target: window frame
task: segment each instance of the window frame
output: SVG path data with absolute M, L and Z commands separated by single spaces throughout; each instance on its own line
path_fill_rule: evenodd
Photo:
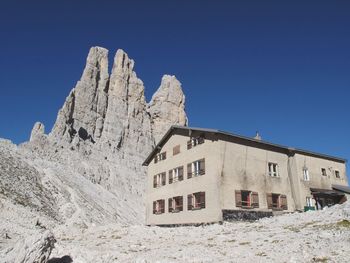
M 341 178 L 340 175 L 340 171 L 338 170 L 334 170 L 335 178 L 340 179 Z
M 306 181 L 310 181 L 310 178 L 309 169 L 305 167 L 303 169 L 303 180 Z
M 321 168 L 321 172 L 322 176 L 327 176 L 327 172 L 326 168 Z
M 276 178 L 280 177 L 279 168 L 278 163 L 268 162 L 268 173 L 270 177 L 274 177 L 274 178 L 278 177 Z M 272 171 L 271 169 L 272 167 Z

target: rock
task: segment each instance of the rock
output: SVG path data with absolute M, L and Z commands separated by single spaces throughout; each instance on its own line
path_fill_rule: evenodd
M 19 240 L 15 245 L 12 250 L 8 252 L 4 259 L 4 262 L 11 263 L 46 263 L 50 256 L 52 250 L 56 241 L 53 235 L 50 231 L 47 231 L 42 234 L 32 235 L 27 238 L 23 240 Z
M 40 122 L 36 122 L 33 127 L 32 131 L 31 132 L 30 141 L 32 141 L 36 140 L 41 139 L 45 132 L 45 128 L 44 124 L 43 124 Z
M 157 91 L 153 96 L 148 108 L 151 117 L 152 131 L 156 144 L 163 136 L 170 127 L 171 125 L 176 124 L 180 125 L 187 126 L 188 122 L 185 110 L 185 96 L 182 91 L 181 84 L 175 76 L 164 75 L 162 79 L 160 87 Z

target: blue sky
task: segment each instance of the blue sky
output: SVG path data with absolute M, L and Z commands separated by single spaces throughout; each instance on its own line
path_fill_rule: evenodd
M 89 48 L 97 45 L 109 48 L 111 60 L 117 48 L 123 48 L 136 62 L 136 73 L 144 81 L 148 101 L 158 87 L 162 74 L 175 74 L 182 83 L 187 99 L 187 111 L 191 126 L 215 128 L 253 137 L 257 129 L 265 140 L 285 145 L 302 148 L 350 159 L 349 121 L 350 103 L 350 1 L 267 1 L 208 1 L 204 0 L 150 1 L 69 1 L 13 0 L 0 2 L 0 72 L 1 76 L 0 115 L 0 137 L 8 138 L 17 143 L 27 140 L 35 121 L 42 121 L 50 132 L 58 111 L 69 92 L 81 75 Z

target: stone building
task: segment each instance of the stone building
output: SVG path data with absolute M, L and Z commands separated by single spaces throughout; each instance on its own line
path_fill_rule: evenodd
M 336 185 L 347 188 L 346 163 L 345 159 L 279 145 L 263 141 L 260 137 L 250 138 L 217 130 L 185 127 L 179 126 L 172 126 L 149 155 L 143 164 L 148 167 L 146 202 L 146 225 L 196 224 L 216 222 L 234 219 L 253 219 L 278 213 L 319 209 L 337 203 L 343 203 L 346 199 L 345 193 L 332 188 Z

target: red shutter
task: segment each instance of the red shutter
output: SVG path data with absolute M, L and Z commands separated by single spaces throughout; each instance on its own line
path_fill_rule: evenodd
M 179 170 L 178 174 L 179 172 L 178 179 L 180 181 L 184 180 L 183 179 L 183 172 L 184 168 L 182 165 L 180 168 L 179 166 Z
M 160 199 L 161 210 L 160 208 L 162 214 L 163 213 L 165 212 L 165 201 L 163 198 L 161 201 Z
M 191 149 L 192 147 L 192 142 L 190 139 L 187 143 L 187 149 Z
M 172 204 L 173 200 L 174 199 L 170 198 L 168 200 L 168 212 L 171 212 L 169 213 L 173 212 L 173 209 Z
M 281 195 L 280 197 L 281 203 L 281 207 L 283 210 L 287 210 L 288 209 L 287 200 L 287 199 L 286 195 Z
M 242 199 L 241 192 L 240 190 L 236 190 L 235 193 L 236 208 L 237 207 L 242 207 Z
M 172 184 L 173 182 L 173 170 L 169 170 L 169 184 Z
M 192 205 L 192 194 L 189 194 L 187 200 L 188 210 L 192 210 L 193 206 Z
M 268 209 L 272 209 L 273 208 L 272 193 L 267 193 L 266 197 L 267 195 L 267 205 Z
M 204 175 L 205 173 L 205 159 L 204 158 L 200 160 L 199 159 L 200 165 L 200 169 L 199 173 L 200 175 Z
M 200 206 L 201 208 L 205 208 L 205 192 L 201 192 L 199 193 L 200 197 Z
M 258 192 L 252 192 L 252 207 L 257 208 L 259 208 L 259 199 Z
M 173 155 L 179 154 L 180 152 L 180 145 L 178 145 L 174 147 L 173 150 Z
M 163 187 L 166 183 L 166 173 L 165 172 L 161 174 L 162 181 L 162 185 Z
M 178 207 L 179 211 L 183 211 L 183 196 L 179 196 L 179 209 Z
M 153 179 L 153 187 L 156 188 L 157 186 L 157 176 L 155 175 Z
M 153 214 L 156 214 L 156 201 L 154 201 L 153 204 Z
M 188 163 L 190 164 L 187 164 L 187 176 L 188 180 L 190 178 L 192 178 L 192 163 Z

